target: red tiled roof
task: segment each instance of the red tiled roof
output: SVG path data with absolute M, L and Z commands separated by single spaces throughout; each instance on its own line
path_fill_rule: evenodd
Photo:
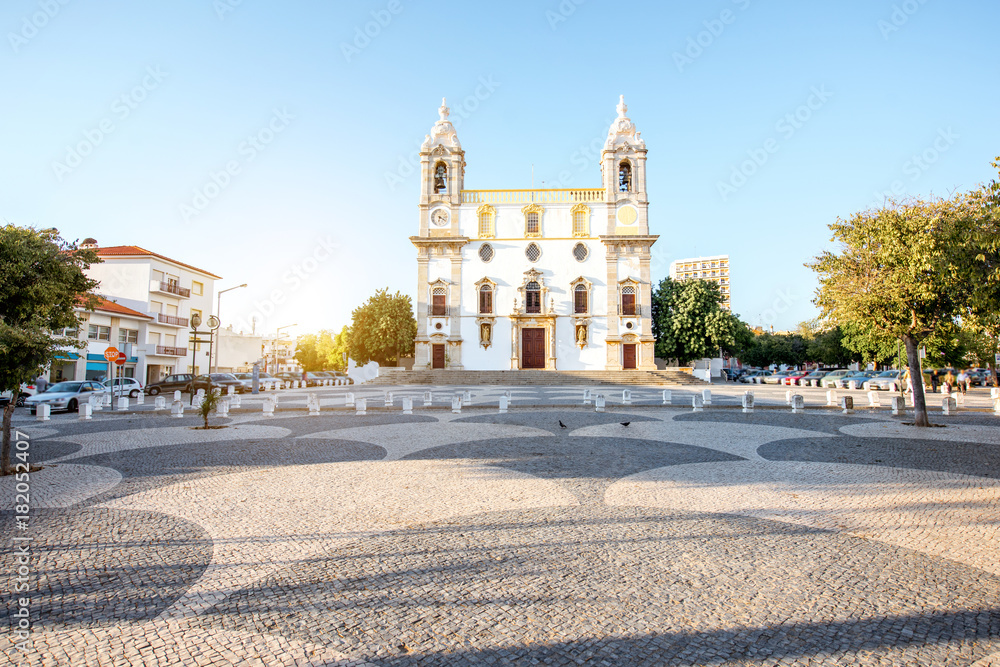
M 198 272 L 216 279 L 221 279 L 221 277 L 204 270 L 198 268 L 145 249 L 137 246 L 127 245 L 102 248 L 95 249 L 98 256 L 107 256 L 111 257 L 118 256 L 151 256 Z
M 98 296 L 98 302 L 93 310 L 119 314 L 148 319 L 153 319 L 150 315 L 134 310 L 109 300 L 101 296 Z

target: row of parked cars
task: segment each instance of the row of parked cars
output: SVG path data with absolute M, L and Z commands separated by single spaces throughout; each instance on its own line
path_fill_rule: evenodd
M 800 370 L 775 371 L 747 369 L 733 379 L 743 383 L 766 384 L 775 384 L 789 386 L 816 386 L 824 388 L 847 389 L 853 380 L 856 387 L 866 390 L 890 390 L 895 384 L 897 388 L 902 382 L 903 371 L 898 370 L 874 371 L 853 371 L 845 369 L 806 371 Z M 968 369 L 972 386 L 985 386 L 992 381 L 992 373 L 987 369 Z M 957 377 L 960 371 L 950 368 L 945 368 L 937 370 L 940 383 L 949 371 Z M 926 385 L 931 386 L 931 369 L 926 369 L 924 373 Z
M 33 384 L 21 385 L 16 397 L 10 391 L 0 396 L 0 406 L 14 400 L 17 406 L 25 406 L 34 414 L 38 404 L 48 404 L 51 411 L 62 410 L 74 412 L 94 394 L 104 395 L 113 392 L 114 396 L 125 396 L 136 398 L 141 392 L 153 396 L 178 390 L 191 393 L 199 389 L 227 391 L 231 385 L 236 393 L 248 393 L 252 391 L 252 373 L 214 373 L 195 376 L 181 373 L 168 376 L 145 387 L 135 378 L 118 378 L 101 382 L 96 380 L 64 381 L 50 385 L 40 393 Z M 285 382 L 304 381 L 307 387 L 322 386 L 326 381 L 339 381 L 353 385 L 353 381 L 343 373 L 336 371 L 322 371 L 303 374 L 286 372 L 274 374 L 259 373 L 259 390 L 276 390 Z

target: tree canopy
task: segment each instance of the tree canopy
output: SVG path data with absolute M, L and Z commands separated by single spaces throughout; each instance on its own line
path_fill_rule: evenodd
M 298 338 L 295 358 L 306 371 L 313 371 L 330 369 L 342 371 L 346 369 L 346 362 L 342 354 L 348 351 L 349 328 L 345 326 L 340 333 L 335 334 L 330 330 L 322 330 L 317 334 L 307 334 Z
M 386 289 L 378 291 L 363 305 L 353 311 L 350 329 L 349 356 L 360 365 L 374 360 L 383 366 L 395 365 L 400 357 L 413 355 L 417 326 L 410 297 L 399 292 L 393 295 Z
M 722 307 L 722 295 L 716 283 L 704 280 L 678 281 L 666 277 L 652 293 L 652 330 L 656 340 L 655 349 L 656 356 L 667 359 L 677 359 L 684 362 L 716 355 L 720 349 L 734 349 L 743 323 Z

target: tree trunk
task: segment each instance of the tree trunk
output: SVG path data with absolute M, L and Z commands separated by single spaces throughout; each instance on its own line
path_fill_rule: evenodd
M 916 339 L 910 335 L 905 335 L 903 339 L 905 345 L 909 370 L 913 392 L 914 414 L 914 426 L 927 427 L 931 425 L 928 419 L 924 390 L 923 377 L 920 366 L 919 352 Z
M 10 402 L 5 406 L 3 411 L 2 426 L 3 430 L 2 439 L 2 449 L 0 449 L 0 468 L 2 468 L 2 475 L 8 475 L 11 471 L 10 459 L 11 451 L 11 422 L 16 406 L 16 402 L 19 391 L 19 386 L 14 391 Z

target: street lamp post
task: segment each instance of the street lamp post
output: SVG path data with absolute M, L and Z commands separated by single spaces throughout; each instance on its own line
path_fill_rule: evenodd
M 281 330 L 297 326 L 297 324 L 293 324 L 291 325 L 287 325 L 277 328 L 276 331 L 275 339 L 272 351 L 274 362 L 275 367 L 277 367 L 277 344 L 281 334 Z
M 247 287 L 246 283 L 234 287 L 219 291 L 217 295 L 217 308 L 215 314 L 217 318 L 220 316 L 221 306 L 221 296 L 226 292 L 241 288 Z M 210 372 L 218 372 L 217 364 L 219 353 L 221 349 L 220 347 L 216 352 L 213 366 L 210 359 Z M 220 323 L 221 325 L 221 318 Z

